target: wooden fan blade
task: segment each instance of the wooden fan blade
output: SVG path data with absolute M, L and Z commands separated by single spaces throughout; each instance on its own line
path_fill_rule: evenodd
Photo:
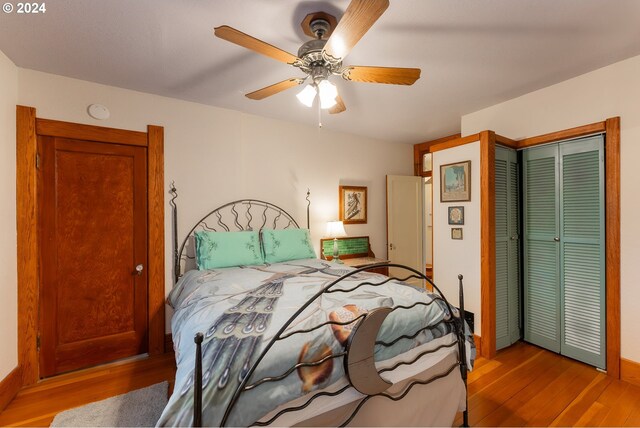
M 389 0 L 352 0 L 337 26 L 333 31 L 324 48 L 323 53 L 337 60 L 342 60 L 351 50 L 369 29 L 373 25 L 389 6 Z
M 336 105 L 335 105 L 328 110 L 330 114 L 337 114 L 342 112 L 346 110 L 346 107 L 340 95 L 339 94 L 336 98 Z
M 226 26 L 215 27 L 214 32 L 215 36 L 248 49 L 266 56 L 288 64 L 293 64 L 299 58 L 294 55 L 244 33 L 231 27 L 224 25 Z
M 291 78 L 272 85 L 268 86 L 245 95 L 247 97 L 254 100 L 260 100 L 295 86 L 299 85 L 305 80 L 300 78 Z
M 343 70 L 342 75 L 344 79 L 353 81 L 373 83 L 378 83 L 404 85 L 412 85 L 420 76 L 422 70 L 415 68 L 374 67 L 370 66 L 349 66 Z

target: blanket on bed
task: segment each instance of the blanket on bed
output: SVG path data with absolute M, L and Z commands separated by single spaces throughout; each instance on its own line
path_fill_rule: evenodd
M 188 426 L 192 425 L 195 346 L 193 339 L 197 332 L 203 332 L 203 425 L 218 426 L 234 392 L 264 347 L 291 316 L 318 291 L 353 269 L 314 258 L 268 265 L 187 272 L 170 294 L 168 301 L 175 310 L 172 322 L 172 330 L 177 366 L 174 391 L 159 421 L 157 426 Z M 332 384 L 345 375 L 340 355 L 355 323 L 348 325 L 327 325 L 306 333 L 294 334 L 276 343 L 269 351 L 249 380 L 255 387 L 242 393 L 226 424 L 234 426 L 248 426 L 278 406 L 312 391 Z M 320 295 L 287 329 L 287 333 L 308 329 L 328 321 L 348 322 L 377 307 L 411 306 L 418 300 L 429 304 L 393 311 L 382 325 L 377 340 L 390 343 L 402 335 L 411 335 L 426 326 L 430 326 L 412 338 L 402 339 L 390 346 L 376 345 L 375 361 L 386 360 L 431 340 L 454 332 L 451 315 L 444 301 L 425 290 L 396 281 L 391 281 L 381 285 L 365 285 L 347 293 L 339 292 Z M 384 276 L 362 272 L 343 280 L 333 288 L 350 289 L 363 282 L 379 283 L 385 280 Z M 472 337 L 467 338 L 467 352 L 470 368 L 475 356 Z M 298 363 L 316 361 L 325 357 L 323 364 L 292 369 Z M 276 382 L 256 383 L 267 376 L 282 378 Z

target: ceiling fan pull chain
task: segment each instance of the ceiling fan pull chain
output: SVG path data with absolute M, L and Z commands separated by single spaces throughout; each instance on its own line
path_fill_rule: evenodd
M 317 99 L 318 115 L 318 127 L 321 128 L 322 128 L 321 113 L 322 111 L 320 101 L 321 100 Z

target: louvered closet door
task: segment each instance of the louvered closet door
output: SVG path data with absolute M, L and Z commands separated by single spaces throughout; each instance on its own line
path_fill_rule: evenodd
M 558 149 L 556 145 L 526 149 L 523 154 L 524 216 L 525 233 L 524 250 L 524 334 L 525 340 L 553 351 L 560 352 L 561 346 L 560 308 L 559 235 L 559 212 L 558 208 L 559 192 Z
M 563 290 L 561 302 L 563 311 L 562 322 L 562 354 L 604 369 L 606 365 L 605 338 L 605 286 L 604 221 L 604 179 L 603 136 L 599 135 L 576 142 L 561 143 L 559 147 L 561 178 L 560 207 L 560 224 L 561 234 L 560 249 L 561 283 Z
M 519 234 L 519 191 L 517 153 L 513 150 L 501 147 L 496 147 L 495 163 L 496 237 L 496 348 L 500 349 L 508 346 L 520 339 L 520 311 Z

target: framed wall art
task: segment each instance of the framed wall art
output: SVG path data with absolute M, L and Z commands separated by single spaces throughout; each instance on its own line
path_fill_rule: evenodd
M 351 186 L 339 186 L 339 220 L 342 220 L 344 224 L 362 224 L 367 223 L 367 187 Z
M 448 208 L 448 225 L 464 225 L 464 206 L 453 206 Z
M 471 161 L 464 161 L 462 162 L 454 163 L 440 166 L 440 202 L 448 202 L 471 201 L 471 182 L 470 171 Z
M 461 228 L 451 228 L 451 239 L 458 240 L 462 240 L 463 238 L 463 229 Z

